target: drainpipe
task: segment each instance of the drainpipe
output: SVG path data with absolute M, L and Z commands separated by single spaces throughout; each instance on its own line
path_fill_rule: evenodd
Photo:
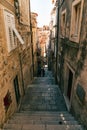
M 57 58 L 58 54 L 58 50 L 59 38 L 59 12 L 61 7 L 64 2 L 64 0 L 61 1 L 61 4 L 60 1 L 61 0 L 56 0 L 58 1 L 57 12 L 57 26 L 56 39 L 56 84 L 57 82 L 57 73 L 58 69 L 57 71 L 58 61 L 58 56 Z
M 58 62 L 57 64 L 58 60 L 57 56 L 58 52 L 58 42 L 59 38 L 58 40 L 59 34 L 59 4 L 58 2 L 57 11 L 57 26 L 56 39 L 56 85 L 57 83 L 57 70 Z
M 30 22 L 30 26 L 31 38 L 31 42 L 32 54 L 32 59 L 33 71 L 33 78 L 34 76 L 34 61 L 33 48 L 33 42 L 32 37 L 33 39 L 32 33 L 32 29 L 31 16 L 31 11 L 30 4 L 30 0 L 29 1 L 29 14 Z
M 22 64 L 21 53 L 19 53 L 19 55 L 20 67 L 21 74 L 22 82 L 23 94 L 24 96 L 25 92 L 24 85 L 24 80 L 23 73 Z
M 20 69 L 21 75 L 22 84 L 23 92 L 23 96 L 25 94 L 24 83 L 23 71 L 22 66 L 22 58 L 21 60 L 22 56 L 21 58 L 21 53 L 17 54 L 19 55 Z M 14 0 L 15 12 L 16 16 L 18 20 L 19 25 L 20 23 L 20 15 L 19 2 L 18 0 Z

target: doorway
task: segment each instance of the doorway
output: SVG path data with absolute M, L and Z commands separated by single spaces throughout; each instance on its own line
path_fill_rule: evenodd
M 14 80 L 14 86 L 16 99 L 17 105 L 19 103 L 20 97 L 19 87 L 18 80 L 18 76 L 16 76 Z
M 72 88 L 73 78 L 73 74 L 71 70 L 69 68 L 69 72 L 68 85 L 67 92 L 67 96 L 70 102 Z

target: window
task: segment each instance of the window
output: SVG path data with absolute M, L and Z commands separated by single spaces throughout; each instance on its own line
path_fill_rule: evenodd
M 19 0 L 20 12 L 20 23 L 21 21 L 24 25 L 25 24 L 29 25 L 29 0 Z M 26 7 L 26 8 L 25 9 L 25 7 Z
M 15 27 L 15 22 L 14 15 L 13 15 L 10 13 L 6 11 L 4 11 L 5 17 L 5 22 L 6 32 L 7 42 L 8 52 L 9 52 L 16 48 L 17 44 L 16 43 L 15 37 L 17 37 L 22 45 L 23 43 L 24 45 L 24 42 L 20 35 Z
M 63 12 L 62 10 L 61 19 L 61 32 L 62 36 L 65 36 L 65 32 L 66 20 L 66 8 Z
M 80 35 L 81 23 L 82 17 L 83 3 L 84 0 L 75 0 L 72 5 L 72 9 L 71 18 L 71 22 L 70 35 L 70 39 L 76 42 L 79 42 Z
M 9 52 L 15 48 L 16 46 L 14 42 L 14 36 L 12 26 L 15 26 L 15 23 L 14 16 L 6 11 L 5 12 L 5 24 L 6 30 L 7 42 L 8 50 Z
M 80 22 L 80 15 L 81 7 L 81 3 L 79 3 L 79 4 L 75 6 L 74 11 L 75 9 L 75 28 L 74 32 L 75 30 L 74 34 L 77 35 L 78 35 L 78 33 Z

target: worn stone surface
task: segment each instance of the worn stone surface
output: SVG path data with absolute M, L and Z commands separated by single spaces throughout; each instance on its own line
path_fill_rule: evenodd
M 87 1 L 83 0 L 80 1 L 81 3 L 79 19 L 79 23 L 80 24 L 76 25 L 75 16 L 75 12 L 73 13 L 74 8 L 75 10 L 75 6 L 72 6 L 76 3 L 74 2 L 79 2 L 79 0 L 73 0 L 69 1 L 65 0 L 64 1 L 60 10 L 59 21 L 60 24 L 59 29 L 59 37 L 58 42 L 59 40 L 58 48 L 59 46 L 58 52 L 59 52 L 58 56 L 58 60 L 57 62 L 59 63 L 57 67 L 58 67 L 58 82 L 66 98 L 69 98 L 67 94 L 68 90 L 68 84 L 70 89 L 70 86 L 69 81 L 72 82 L 68 79 L 72 77 L 69 75 L 69 71 L 71 71 L 73 75 L 72 81 L 73 80 L 71 92 L 68 92 L 72 94 L 71 95 L 69 103 L 71 105 L 70 108 L 71 109 L 72 109 L 74 114 L 75 114 L 79 121 L 85 125 L 87 130 L 87 127 L 87 88 L 87 51 L 86 46 L 87 48 Z M 82 95 L 86 95 L 82 97 L 79 91 L 79 95 L 77 96 L 77 84 L 81 84 L 81 85 L 83 88 L 82 92 L 83 91 L 84 91 Z M 62 17 L 64 13 L 65 10 L 65 16 L 64 25 L 62 22 Z M 78 31 L 77 35 L 75 35 L 75 29 L 78 29 Z M 78 4 L 77 5 L 78 7 Z M 79 96 L 79 99 L 78 97 Z M 81 99 L 82 98 L 84 99 Z
M 42 78 L 44 77 L 35 78 L 34 83 L 36 83 L 37 84 L 31 84 L 27 87 L 25 95 L 22 101 L 22 103 L 19 111 L 14 114 L 8 121 L 4 126 L 3 130 L 57 130 L 55 129 L 62 130 L 84 130 L 70 113 L 67 111 L 64 99 L 58 86 L 54 84 L 55 85 L 49 84 L 53 78 L 50 72 L 49 71 L 47 75 L 47 77 Z M 50 76 L 52 77 L 49 77 L 49 73 L 50 73 Z M 39 81 L 39 83 L 38 83 L 36 81 Z M 39 84 L 40 82 L 43 84 Z
M 24 22 L 23 24 L 19 24 L 18 20 L 15 14 L 14 0 L 0 0 L 0 125 L 2 125 L 4 121 L 8 119 L 14 112 L 17 108 L 20 105 L 16 103 L 16 95 L 14 89 L 14 80 L 16 76 L 18 77 L 18 81 L 19 87 L 20 96 L 24 95 L 23 94 L 23 82 L 21 81 L 24 81 L 24 87 L 25 87 L 30 83 L 32 75 L 32 58 L 31 53 L 32 55 L 31 46 L 31 36 L 26 33 L 30 31 L 29 24 L 29 5 L 28 3 L 26 7 L 26 5 L 25 0 L 22 0 L 22 1 L 24 4 L 25 5 L 22 4 L 21 7 L 22 11 Z M 4 11 L 6 11 L 14 15 L 15 21 L 15 26 L 18 31 L 20 34 L 22 38 L 26 38 L 22 40 L 24 40 L 25 44 L 23 45 L 21 45 L 21 44 L 17 38 L 16 36 L 15 40 L 15 44 L 17 45 L 15 49 L 14 49 L 10 52 L 8 51 L 7 42 L 8 42 L 7 39 L 5 21 L 6 23 L 4 16 Z M 6 109 L 6 107 L 4 103 L 4 99 L 7 94 L 8 90 L 9 91 L 11 95 L 11 99 L 12 101 L 8 108 L 7 112 Z M 24 25 L 28 23 L 28 25 L 26 26 Z M 27 0 L 27 4 L 29 1 L 30 0 Z M 22 6 L 22 5 L 23 5 L 23 9 Z M 25 16 L 27 15 L 28 17 Z M 23 74 L 23 79 L 22 77 Z M 21 0 L 19 1 L 21 2 Z
M 26 95 L 23 101 L 24 102 L 22 103 L 27 105 L 23 105 L 22 108 L 24 110 L 31 110 L 46 111 L 58 111 L 56 110 L 61 111 L 65 111 L 66 109 L 65 103 L 62 95 L 59 88 L 57 87 L 59 86 L 53 85 L 47 85 L 43 83 L 45 85 L 40 84 L 34 85 L 29 85 L 27 91 L 26 90 Z M 45 80 L 44 81 L 45 83 Z

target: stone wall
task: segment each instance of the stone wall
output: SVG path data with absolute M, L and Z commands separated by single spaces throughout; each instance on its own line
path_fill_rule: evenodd
M 14 12 L 15 12 L 14 4 L 14 0 L 0 0 L 0 126 L 18 109 L 18 107 L 20 104 L 21 97 L 23 96 L 24 92 L 24 88 L 28 87 L 27 86 L 31 81 L 32 74 L 31 73 L 32 59 L 31 43 L 30 28 L 29 24 L 27 25 L 23 25 L 19 23 L 17 17 L 15 17 L 15 21 L 16 27 L 21 36 L 22 37 L 26 37 L 24 46 L 23 44 L 22 46 L 21 44 L 17 38 L 16 38 L 15 42 L 17 42 L 17 47 L 13 50 L 10 52 L 8 52 L 7 45 L 6 31 L 5 27 L 4 10 L 6 10 L 13 14 L 15 16 Z M 19 93 L 18 98 L 17 100 L 17 95 L 16 91 L 18 91 L 19 89 Z M 29 11 L 29 7 L 28 5 L 28 9 Z M 15 87 L 17 87 L 16 89 L 15 91 Z M 18 84 L 17 82 L 18 80 Z
M 79 119 L 81 123 L 85 125 L 87 129 L 87 110 L 86 112 L 87 108 L 87 77 L 86 79 L 87 75 L 87 1 L 84 1 L 83 16 L 82 24 L 81 28 L 80 41 L 80 49 L 81 47 L 80 52 L 81 50 L 80 54 L 81 52 L 79 59 L 80 63 L 79 72 L 80 70 L 78 77 L 76 81 L 74 93 L 75 93 L 74 96 L 73 100 L 72 101 L 72 109 L 74 109 L 75 114 L 78 119 Z M 80 98 L 78 95 L 76 91 L 77 89 L 78 83 L 80 84 L 84 92 L 81 94 L 82 90 L 80 93 Z M 81 98 L 83 98 L 83 99 L 81 102 Z M 85 96 L 84 94 L 85 92 Z
M 33 49 L 33 60 L 34 64 L 33 62 L 34 66 L 34 76 L 37 76 L 37 51 L 36 53 L 37 47 L 37 18 L 38 14 L 33 12 L 32 11 L 31 16 L 32 30 L 32 35 Z
M 58 46 L 61 46 L 62 50 L 60 48 L 59 52 L 61 52 L 61 56 L 60 69 L 61 70 L 60 77 L 60 86 L 63 91 L 63 92 L 68 99 L 66 92 L 67 94 L 67 90 L 69 78 L 68 75 L 69 77 L 68 71 L 70 70 L 72 71 L 73 75 L 73 80 L 71 93 L 71 97 L 69 103 L 70 107 L 69 110 L 71 110 L 76 117 L 81 123 L 87 127 L 87 92 L 87 1 L 84 0 L 83 7 L 82 15 L 81 28 L 79 41 L 78 43 L 72 40 L 72 41 L 70 40 L 71 18 L 72 12 L 71 14 L 72 4 L 73 1 L 69 1 L 65 0 L 60 11 L 60 15 L 63 10 L 65 9 L 67 10 L 65 11 L 69 13 L 66 13 L 66 26 L 65 31 L 66 32 L 64 37 L 60 37 L 60 45 Z M 79 85 L 81 87 L 78 87 L 78 83 Z M 60 32 L 60 36 L 61 36 L 61 31 Z M 61 28 L 59 29 L 61 30 Z M 68 70 L 67 69 L 68 67 Z
M 29 10 L 29 3 L 30 5 L 29 0 L 19 0 L 20 10 L 20 21 L 24 24 L 26 25 L 30 25 L 29 19 L 30 21 Z M 25 9 L 25 7 L 26 7 L 26 8 Z

